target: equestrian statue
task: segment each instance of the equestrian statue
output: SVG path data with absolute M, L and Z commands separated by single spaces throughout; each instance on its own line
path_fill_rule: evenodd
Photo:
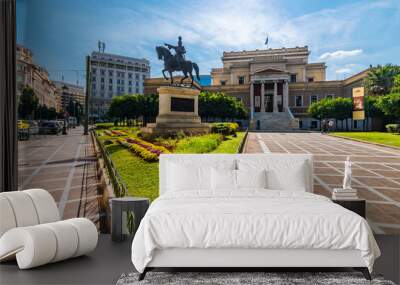
M 182 38 L 180 35 L 178 38 L 178 45 L 176 46 L 165 43 L 164 46 L 157 46 L 156 49 L 159 60 L 164 60 L 164 68 L 162 72 L 165 79 L 168 80 L 165 74 L 165 70 L 169 72 L 171 84 L 173 84 L 173 78 L 172 73 L 176 71 L 182 71 L 184 75 L 180 82 L 181 85 L 185 79 L 188 78 L 189 73 L 191 80 L 191 86 L 193 86 L 194 78 L 192 73 L 194 68 L 196 75 L 197 79 L 200 80 L 199 73 L 199 68 L 197 64 L 185 59 L 186 50 L 182 43 Z M 174 56 L 170 51 L 172 48 L 175 52 Z

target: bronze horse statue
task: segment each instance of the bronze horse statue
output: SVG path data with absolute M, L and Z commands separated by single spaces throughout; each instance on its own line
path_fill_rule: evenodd
M 173 79 L 172 72 L 178 71 L 182 71 L 184 75 L 180 82 L 181 85 L 185 79 L 188 78 L 189 73 L 191 80 L 191 86 L 193 86 L 194 79 L 193 74 L 193 69 L 195 70 L 196 76 L 198 80 L 200 80 L 199 73 L 199 68 L 197 64 L 193 62 L 186 60 L 181 61 L 177 60 L 176 56 L 172 55 L 170 51 L 166 47 L 162 46 L 157 46 L 156 49 L 159 60 L 164 60 L 164 68 L 162 72 L 165 79 L 168 80 L 165 74 L 165 70 L 169 72 L 171 84 L 173 84 Z

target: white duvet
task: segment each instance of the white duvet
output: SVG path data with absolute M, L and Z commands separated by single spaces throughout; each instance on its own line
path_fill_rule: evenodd
M 200 193 L 196 191 L 175 192 L 164 194 L 153 202 L 145 216 L 141 222 L 132 244 L 132 261 L 136 269 L 141 273 L 152 258 L 155 249 L 176 248 L 245 248 L 336 249 L 359 249 L 367 267 L 372 271 L 374 260 L 379 257 L 380 252 L 368 223 L 358 215 L 332 202 L 328 198 L 310 193 L 294 191 L 277 191 L 250 189 L 231 192 L 209 193 Z

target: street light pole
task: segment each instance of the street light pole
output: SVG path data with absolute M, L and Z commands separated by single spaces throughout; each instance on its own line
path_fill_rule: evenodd
M 90 59 L 90 55 L 86 56 L 86 87 L 85 106 L 85 116 L 84 131 L 84 135 L 86 135 L 88 134 L 89 114 L 89 97 L 91 90 L 91 76 Z

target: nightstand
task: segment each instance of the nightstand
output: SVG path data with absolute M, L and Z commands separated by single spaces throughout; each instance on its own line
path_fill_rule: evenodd
M 129 211 L 133 211 L 134 221 L 134 234 L 139 226 L 140 222 L 144 216 L 150 204 L 150 199 L 146 198 L 137 197 L 133 197 L 125 196 L 127 197 L 115 198 L 111 199 L 112 207 L 112 241 L 123 241 L 125 237 L 122 232 L 123 231 L 122 218 L 123 212 Z
M 362 199 L 346 200 L 340 200 L 332 199 L 333 202 L 340 205 L 345 208 L 359 215 L 364 218 L 366 217 L 366 200 Z

